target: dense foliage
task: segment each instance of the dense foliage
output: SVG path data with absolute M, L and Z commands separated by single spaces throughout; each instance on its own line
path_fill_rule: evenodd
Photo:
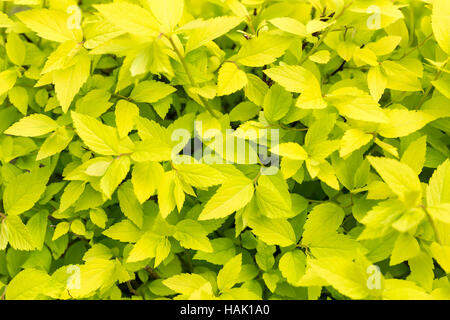
M 6 299 L 450 299 L 450 160 L 450 66 L 450 0 L 437 0 L 0 0 L 0 238 L 0 295 Z M 245 149 L 225 148 L 230 140 Z

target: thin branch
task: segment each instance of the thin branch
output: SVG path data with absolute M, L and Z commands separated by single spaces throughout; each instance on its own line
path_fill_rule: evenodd
M 420 43 L 409 51 L 407 52 L 399 58 L 396 60 L 401 60 L 403 59 L 412 53 L 416 50 L 423 46 L 433 35 L 433 33 L 428 36 Z
M 138 295 L 137 292 L 132 286 L 130 281 L 127 281 L 126 284 L 130 292 L 134 295 Z
M 161 278 L 154 269 L 148 266 L 147 265 L 144 269 L 152 276 L 152 278 L 156 279 L 160 279 Z
M 132 102 L 130 101 L 132 101 L 134 100 L 129 97 L 124 96 L 117 93 L 113 93 L 112 95 L 119 98 Z
M 169 41 L 170 42 L 182 65 L 187 75 L 189 80 L 192 87 L 196 87 L 197 85 L 192 75 L 189 70 L 187 63 L 184 57 L 181 53 L 180 51 L 171 37 L 164 35 Z M 207 110 L 214 118 L 219 119 L 219 117 L 213 112 L 212 108 L 208 105 L 207 100 L 203 97 L 199 95 L 198 96 L 202 103 Z
M 419 102 L 416 107 L 416 109 L 420 109 L 420 108 L 423 104 L 430 93 L 433 87 L 433 86 L 431 83 L 425 92 L 422 96 L 420 101 Z M 434 81 L 438 80 L 446 66 L 448 62 L 447 61 L 437 73 L 435 77 L 432 81 Z
M 320 39 L 316 42 L 312 49 L 303 57 L 299 63 L 299 65 L 301 65 L 306 62 L 306 61 L 310 56 L 316 52 L 318 48 L 323 42 L 327 36 L 332 30 L 331 28 L 327 28 Z M 337 21 L 344 13 L 353 3 L 354 2 L 350 2 L 347 6 L 344 7 L 340 13 L 333 18 L 333 21 Z
M 423 209 L 426 214 L 429 221 L 432 227 L 435 234 L 436 240 L 441 246 L 442 244 L 442 242 L 436 225 L 431 215 L 428 211 L 424 205 L 420 205 L 419 207 Z

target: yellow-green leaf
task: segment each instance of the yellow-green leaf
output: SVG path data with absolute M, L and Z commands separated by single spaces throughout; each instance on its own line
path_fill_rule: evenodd
M 218 87 L 217 92 L 218 96 L 228 95 L 233 93 L 241 89 L 247 85 L 248 80 L 245 72 L 238 68 L 238 66 L 234 63 L 228 62 L 223 64 L 223 65 L 219 71 L 218 82 Z

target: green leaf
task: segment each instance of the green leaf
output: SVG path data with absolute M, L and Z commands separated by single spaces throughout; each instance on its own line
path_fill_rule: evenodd
M 428 291 L 431 291 L 433 286 L 434 272 L 434 263 L 432 258 L 430 254 L 423 251 L 417 255 L 409 260 L 408 263 L 410 267 L 411 271 L 410 275 L 408 276 L 407 280 L 413 281 Z
M 149 5 L 154 16 L 161 24 L 169 30 L 173 30 L 177 25 L 180 21 L 183 13 L 184 4 L 184 0 L 173 0 L 163 1 L 153 0 L 149 0 Z
M 436 169 L 429 181 L 429 184 L 427 188 L 427 203 L 429 206 L 438 205 L 442 203 L 450 203 L 450 160 L 447 159 L 440 165 Z
M 320 277 L 327 284 L 331 285 L 341 293 L 353 299 L 363 299 L 367 297 L 371 294 L 371 290 L 367 286 L 369 274 L 366 273 L 366 266 L 356 262 L 339 257 L 329 257 L 331 258 L 313 259 L 309 260 L 308 265 L 308 269 L 306 275 L 310 272 Z M 301 285 L 306 285 L 303 279 L 300 282 Z
M 109 92 L 103 89 L 96 89 L 90 91 L 83 97 L 77 100 L 76 105 L 76 112 L 90 116 L 94 118 L 100 117 L 102 115 L 114 104 L 109 101 L 111 95 Z M 95 108 L 91 107 L 95 104 Z M 122 101 L 120 99 L 119 103 Z
M 193 259 L 200 260 L 205 260 L 209 262 L 214 264 L 223 265 L 232 258 L 235 257 L 236 253 L 235 246 L 232 239 L 227 238 L 217 238 L 211 240 L 211 244 L 214 252 L 197 251 L 193 257 Z
M 292 95 L 280 86 L 276 84 L 269 89 L 264 99 L 263 107 L 265 116 L 268 121 L 273 122 L 277 121 L 281 119 L 286 115 L 290 108 L 292 101 Z
M 345 215 L 344 211 L 338 206 L 334 204 L 330 203 L 326 203 L 315 206 L 311 212 L 309 213 L 308 218 L 304 226 L 304 231 L 302 237 L 302 244 L 308 245 L 319 239 L 325 235 L 335 233 L 336 231 L 342 223 Z
M 241 89 L 246 86 L 248 81 L 245 72 L 240 69 L 235 63 L 227 62 L 222 65 L 219 71 L 218 80 L 217 96 L 229 95 Z
M 13 63 L 19 66 L 23 65 L 24 61 L 25 61 L 26 49 L 24 44 L 20 38 L 16 33 L 12 32 L 8 34 L 6 46 L 5 46 L 8 57 Z
M 157 235 L 152 232 L 145 232 L 139 239 L 134 246 L 129 255 L 127 259 L 127 263 L 141 261 L 146 259 L 155 257 L 158 243 L 162 236 Z
M 27 222 L 26 226 L 32 238 L 37 250 L 40 251 L 43 249 L 44 243 L 46 237 L 48 221 L 48 212 L 44 210 L 39 212 L 38 212 L 31 217 Z
M 157 188 L 158 192 L 158 204 L 163 218 L 166 218 L 174 209 L 176 205 L 175 192 L 175 179 L 176 179 L 174 171 L 170 171 L 168 172 L 164 172 L 161 179 L 160 183 Z
M 293 92 L 302 93 L 302 94 L 297 101 L 296 106 L 305 109 L 322 109 L 326 107 L 325 101 L 323 100 L 319 81 L 313 73 L 305 68 L 300 66 L 286 66 L 275 67 L 270 69 L 264 70 L 264 73 L 287 90 Z
M 68 22 L 69 16 L 64 11 L 44 9 L 35 9 L 33 10 L 28 10 L 17 13 L 16 16 L 29 28 L 43 38 L 49 40 L 59 42 L 64 42 L 70 40 L 81 41 L 81 34 L 77 34 L 75 29 L 69 29 Z
M 141 234 L 140 230 L 129 220 L 126 219 L 113 225 L 103 232 L 103 234 L 110 238 L 124 242 L 136 242 L 140 238 Z
M 426 150 L 427 149 L 426 136 L 422 136 L 422 137 L 410 143 L 408 147 L 404 152 L 402 156 L 400 161 L 406 164 L 413 169 L 414 172 L 418 175 L 421 173 L 425 162 Z
M 257 115 L 261 109 L 261 108 L 252 102 L 248 101 L 246 101 L 239 104 L 229 113 L 230 119 L 230 121 L 234 122 L 237 121 L 243 121 L 243 122 L 251 119 Z
M 162 99 L 176 91 L 176 89 L 169 85 L 162 82 L 151 80 L 147 80 L 149 81 L 144 81 L 137 84 L 131 93 L 130 98 L 138 102 L 154 103 Z
M 42 68 L 41 74 L 46 74 L 52 71 L 60 70 L 62 69 L 66 69 L 72 66 L 76 63 L 78 58 L 77 54 L 82 51 L 82 48 L 77 41 L 72 40 L 68 40 L 60 44 L 48 57 L 43 69 Z
M 406 233 L 401 233 L 398 237 L 395 243 L 390 260 L 390 265 L 396 265 L 404 261 L 412 258 L 419 254 L 420 250 L 419 244 L 415 238 L 410 235 Z
M 404 109 L 389 109 L 385 111 L 389 121 L 385 123 L 381 123 L 377 131 L 381 136 L 388 138 L 394 138 L 406 136 L 423 128 L 427 124 L 436 119 L 432 115 L 419 111 L 412 111 Z
M 175 275 L 167 279 L 163 280 L 163 284 L 172 290 L 178 293 L 188 296 L 192 294 L 195 290 L 210 282 L 198 274 L 194 274 L 180 273 L 182 274 Z
M 375 42 L 372 42 L 367 45 L 368 48 L 378 56 L 383 56 L 392 53 L 399 44 L 401 42 L 402 38 L 398 36 L 386 36 L 379 39 Z
M 137 5 L 126 2 L 114 2 L 116 3 L 100 4 L 94 6 L 109 23 L 118 27 L 124 31 L 139 36 L 157 36 L 160 31 L 158 23 L 150 12 Z
M 77 56 L 78 60 L 74 65 L 66 69 L 56 70 L 53 74 L 53 82 L 55 85 L 55 89 L 57 98 L 61 105 L 63 111 L 65 114 L 68 110 L 75 96 L 79 91 L 84 83 L 87 81 L 90 74 L 91 58 L 86 54 L 82 54 Z
M 273 152 L 279 155 L 289 159 L 296 160 L 306 160 L 308 156 L 306 152 L 303 147 L 296 143 L 292 142 L 286 142 L 288 143 L 283 143 L 279 144 L 271 149 L 271 152 Z
M 444 223 L 449 224 L 450 222 L 450 203 L 444 203 L 437 205 L 428 207 L 427 210 L 433 219 L 435 219 L 443 222 Z
M 182 180 L 188 184 L 195 187 L 200 188 L 207 188 L 212 186 L 221 184 L 225 181 L 225 177 L 220 171 L 216 169 L 211 166 L 204 164 L 178 164 L 173 166 Z
M 284 278 L 286 278 L 289 284 L 296 286 L 305 273 L 306 267 L 306 256 L 302 251 L 298 250 L 290 251 L 284 253 L 279 262 L 279 268 Z
M 156 248 L 155 263 L 154 262 L 155 267 L 159 266 L 168 256 L 170 253 L 171 248 L 171 244 L 168 238 L 164 237 L 164 238 L 160 240 Z
M 22 118 L 19 122 L 17 122 L 5 131 L 5 134 L 15 135 L 17 136 L 34 137 L 44 135 L 51 132 L 55 131 L 59 126 L 56 122 L 47 116 L 40 114 L 34 114 L 27 117 Z
M 386 60 L 381 63 L 382 71 L 386 75 L 387 81 L 386 87 L 394 90 L 407 91 L 409 92 L 420 91 L 422 90 L 422 86 L 415 73 L 414 73 L 406 67 L 396 62 Z
M 377 171 L 392 191 L 398 196 L 400 200 L 411 206 L 417 204 L 421 197 L 422 191 L 419 179 L 412 169 L 408 166 L 396 160 L 385 158 L 368 156 L 368 159 L 370 163 Z
M 448 33 L 448 26 L 450 22 L 450 5 L 447 1 L 443 0 L 436 0 L 433 2 L 432 21 L 432 27 L 435 38 L 441 48 L 450 56 L 450 37 Z
M 75 234 L 82 236 L 86 236 L 86 229 L 84 223 L 79 219 L 73 220 L 70 226 L 70 231 L 74 233 Z
M 286 66 L 288 65 L 271 68 L 264 71 L 264 73 L 287 90 L 291 92 L 301 93 L 310 87 L 312 83 L 319 85 L 319 84 L 315 76 L 310 71 L 303 67 L 299 66 Z
M 249 225 L 252 229 L 252 232 L 259 237 L 260 240 L 270 245 L 278 245 L 282 247 L 286 247 L 292 245 L 296 243 L 296 237 L 293 229 L 291 224 L 287 220 L 283 219 L 270 219 L 266 217 L 262 216 L 252 217 L 249 221 Z
M 274 256 L 274 252 L 276 251 L 276 247 L 268 245 L 261 241 L 258 241 L 256 248 L 257 252 L 255 256 L 255 260 L 260 269 L 264 271 L 266 271 L 270 270 L 273 266 L 275 261 Z
M 134 191 L 139 202 L 143 203 L 149 199 L 155 192 L 164 173 L 162 166 L 156 162 L 148 161 L 146 162 L 139 162 L 135 164 L 133 169 L 132 176 L 131 180 L 133 185 Z
M 186 52 L 190 52 L 227 33 L 241 23 L 242 18 L 236 17 L 231 17 L 224 16 L 197 22 L 199 24 L 195 25 L 194 30 L 190 33 L 188 42 L 186 45 Z
M 306 28 L 304 24 L 297 20 L 292 18 L 286 17 L 281 17 L 279 18 L 275 18 L 270 20 L 271 25 L 272 24 L 281 30 L 302 37 L 306 37 L 307 35 Z
M 56 225 L 55 230 L 53 234 L 52 241 L 56 240 L 67 233 L 69 231 L 70 227 L 70 223 L 66 222 L 61 222 Z
M 212 252 L 213 250 L 210 241 L 207 237 L 207 233 L 199 222 L 190 219 L 186 219 L 179 222 L 176 226 L 176 231 L 173 237 L 179 241 L 181 245 L 185 248 L 204 251 L 205 252 Z
M 10 19 L 9 19 L 8 15 L 2 12 L 0 14 L 0 27 L 3 28 L 8 28 L 13 26 L 14 24 L 14 22 Z
M 5 228 L 8 240 L 12 248 L 19 250 L 23 250 L 27 251 L 34 250 L 36 246 L 29 231 L 22 221 L 18 216 L 11 215 L 2 220 L 2 229 Z
M 85 189 L 86 183 L 81 181 L 71 181 L 67 186 L 64 191 L 63 195 L 61 197 L 59 211 L 62 212 L 66 210 L 74 204 L 79 198 L 84 191 Z
M 112 195 L 119 185 L 126 177 L 130 169 L 130 158 L 127 156 L 117 158 L 113 161 L 100 181 L 100 187 L 103 193 L 107 198 L 111 198 Z
M 69 144 L 72 141 L 74 134 L 73 130 L 69 130 L 64 127 L 59 127 L 48 137 L 46 139 L 39 150 L 36 160 L 38 161 L 62 152 Z
M 135 104 L 128 102 L 124 100 L 120 100 L 116 105 L 115 113 L 116 123 L 119 135 L 122 138 L 128 136 L 129 132 L 133 130 L 134 126 L 135 120 L 139 115 L 139 108 Z
M 341 140 L 341 147 L 339 153 L 342 158 L 347 156 L 356 150 L 359 149 L 370 142 L 373 138 L 373 135 L 364 132 L 364 131 L 357 129 L 350 129 L 345 131 L 344 135 Z
M 309 57 L 308 59 L 314 62 L 321 64 L 325 64 L 329 62 L 331 58 L 330 53 L 329 51 L 325 50 L 322 50 L 318 51 Z
M 437 80 L 431 82 L 435 88 L 447 98 L 450 99 L 450 89 L 449 78 L 448 76 L 444 76 Z
M 217 283 L 219 291 L 225 291 L 232 288 L 239 280 L 239 276 L 241 271 L 242 261 L 242 255 L 240 254 L 229 260 L 219 272 L 217 278 Z
M 441 267 L 443 268 L 446 273 L 450 273 L 450 246 L 446 245 L 441 245 L 435 242 L 433 242 L 430 247 L 433 256 Z
M 41 270 L 31 269 L 22 270 L 18 275 L 17 274 L 14 278 L 8 285 L 5 298 L 8 300 L 32 300 L 42 298 L 49 293 L 52 287 L 51 284 L 51 277 L 45 272 Z
M 32 171 L 21 174 L 12 179 L 6 186 L 3 197 L 3 203 L 5 211 L 8 215 L 18 215 L 28 210 L 30 210 L 41 197 L 45 190 L 49 177 L 45 169 L 37 169 Z
M 80 266 L 80 270 L 78 275 L 80 278 L 80 287 L 76 288 L 70 289 L 70 295 L 75 298 L 79 298 L 86 297 L 90 296 L 94 294 L 96 290 L 101 289 L 106 289 L 113 285 L 117 278 L 115 276 L 114 278 L 116 266 L 114 260 L 97 259 L 93 259 Z
M 128 182 L 123 183 L 118 190 L 118 196 L 120 207 L 122 211 L 128 219 L 132 221 L 134 224 L 140 228 L 142 228 L 143 223 L 143 219 L 144 213 L 140 204 L 136 196 L 135 195 L 131 181 L 126 181 Z
M 267 34 L 268 33 L 264 33 L 259 36 L 246 41 L 239 51 L 238 54 L 230 58 L 230 60 L 249 67 L 261 67 L 273 63 L 278 58 L 284 54 L 286 50 L 290 45 L 291 41 L 289 38 Z
M 283 178 L 280 172 L 276 175 L 263 175 L 259 177 L 255 195 L 258 206 L 261 212 L 269 218 L 288 218 L 293 216 L 292 208 L 292 202 L 287 183 Z
M 101 228 L 104 229 L 106 225 L 108 218 L 104 210 L 100 208 L 93 208 L 95 209 L 91 209 L 89 213 L 91 221 L 96 225 Z
M 264 82 L 258 77 L 252 74 L 248 73 L 247 72 L 247 76 L 248 82 L 244 89 L 246 97 L 252 102 L 258 106 L 262 106 L 265 96 L 269 88 L 268 87 L 266 83 Z
M 376 67 L 371 67 L 367 75 L 368 84 L 369 90 L 371 94 L 375 101 L 379 101 L 381 98 L 386 88 L 387 84 L 387 80 L 386 76 L 382 73 L 381 68 L 378 66 L 374 66 Z
M 376 101 L 370 96 L 363 91 L 352 87 L 348 87 L 335 90 L 328 94 L 328 100 L 331 104 L 335 105 L 341 115 L 351 119 L 369 121 L 369 122 L 384 123 L 388 121 L 388 119 Z
M 17 78 L 17 73 L 15 69 L 11 68 L 0 72 L 0 96 L 7 92 L 13 87 L 16 82 Z
M 118 149 L 119 141 L 118 133 L 115 128 L 105 125 L 96 119 L 89 116 L 77 113 L 72 110 L 71 114 L 74 124 L 77 133 L 86 145 L 94 152 L 104 155 L 118 155 L 119 153 Z
M 227 181 L 221 186 L 205 206 L 199 217 L 199 220 L 219 219 L 225 217 L 242 208 L 252 199 L 254 190 L 253 183 L 250 179 L 242 177 L 243 178 L 234 178 Z

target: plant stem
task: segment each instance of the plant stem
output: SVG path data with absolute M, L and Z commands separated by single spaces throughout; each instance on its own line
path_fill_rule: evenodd
M 404 55 L 397 59 L 397 60 L 401 60 L 403 59 L 412 53 L 416 50 L 423 46 L 433 35 L 433 33 L 428 36 L 420 43 L 409 51 L 404 54 Z
M 280 124 L 279 127 L 280 128 L 287 130 L 298 131 L 306 131 L 310 129 L 308 128 L 300 128 L 290 127 Z
M 423 209 L 427 216 L 428 220 L 429 220 L 435 234 L 436 240 L 441 246 L 442 244 L 442 242 L 436 225 L 431 215 L 423 204 L 419 206 Z
M 262 169 L 261 167 L 258 173 L 254 179 L 253 180 L 253 184 L 256 184 L 257 180 L 258 180 L 262 173 Z
M 186 250 L 184 254 L 185 256 L 188 269 L 188 272 L 191 273 L 193 272 L 192 259 L 190 250 Z
M 187 75 L 189 80 L 192 87 L 196 87 L 197 85 L 195 82 L 193 77 L 189 70 L 188 66 L 184 57 L 181 53 L 180 51 L 171 37 L 166 36 L 166 37 L 172 45 L 173 49 L 177 55 Z M 212 108 L 208 105 L 207 100 L 203 97 L 199 95 L 198 95 L 203 105 L 207 110 L 214 118 L 219 119 L 219 117 L 213 112 Z
M 422 96 L 421 100 L 419 102 L 416 107 L 416 109 L 420 109 L 420 108 L 423 104 L 430 93 L 433 87 L 433 86 L 431 83 L 425 92 Z M 432 81 L 437 81 L 445 68 L 448 62 L 447 61 L 437 73 L 435 77 Z
M 312 49 L 303 57 L 299 63 L 299 65 L 301 65 L 306 62 L 307 59 L 313 54 L 317 51 L 318 47 L 322 44 L 324 40 L 331 31 L 332 31 L 331 28 L 327 28 L 320 39 L 316 42 Z M 350 2 L 347 6 L 344 7 L 340 13 L 333 18 L 334 21 L 336 21 L 343 15 L 347 8 L 351 6 L 353 3 L 354 2 Z
M 160 277 L 154 269 L 148 266 L 146 266 L 145 269 L 154 279 L 160 279 Z
M 255 37 L 256 35 L 256 31 L 253 24 L 253 20 L 252 20 L 251 16 L 247 16 L 247 23 L 250 29 L 250 30 Z
M 132 294 L 137 295 L 138 295 L 137 292 L 132 286 L 130 281 L 127 281 L 126 283 L 129 290 Z
M 129 97 L 124 96 L 117 93 L 113 93 L 112 95 L 117 97 L 128 101 L 132 101 L 133 100 Z

